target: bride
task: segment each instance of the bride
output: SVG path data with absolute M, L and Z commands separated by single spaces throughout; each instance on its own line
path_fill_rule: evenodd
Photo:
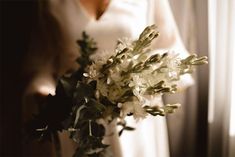
M 160 37 L 152 45 L 152 50 L 163 52 L 171 49 L 177 52 L 182 56 L 187 56 L 188 54 L 183 45 L 178 32 L 169 4 L 167 0 L 48 0 L 39 2 L 39 6 L 38 23 L 32 36 L 32 41 L 25 70 L 27 75 L 30 79 L 29 83 L 26 89 L 24 100 L 25 104 L 23 108 L 25 113 L 23 115 L 24 121 L 28 120 L 36 109 L 36 95 L 45 96 L 50 93 L 54 95 L 55 89 L 55 81 L 58 77 L 79 67 L 74 63 L 79 54 L 78 49 L 76 44 L 76 40 L 80 39 L 83 31 L 90 35 L 97 43 L 99 50 L 91 58 L 95 60 L 101 57 L 106 57 L 112 55 L 107 52 L 113 52 L 118 39 L 126 37 L 132 39 L 136 39 L 146 26 L 156 24 L 160 33 Z M 137 122 L 131 118 L 126 119 L 128 124 L 136 128 L 136 130 L 131 132 L 125 132 L 119 139 L 115 133 L 109 140 L 113 156 L 118 157 L 169 157 L 168 135 L 167 132 L 166 121 L 164 117 L 148 117 L 146 120 Z M 61 133 L 60 137 L 62 152 L 62 156 L 67 157 L 72 156 L 75 146 L 65 133 Z M 53 146 L 47 144 L 38 146 L 30 145 L 38 150 L 32 154 L 44 156 L 53 156 Z M 183 82 L 186 86 L 191 84 L 191 78 Z M 25 154 L 30 155 L 30 149 L 26 149 Z

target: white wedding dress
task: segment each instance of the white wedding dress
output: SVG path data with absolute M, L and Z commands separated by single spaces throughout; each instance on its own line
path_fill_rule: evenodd
M 81 38 L 82 31 L 85 31 L 89 35 L 94 38 L 98 45 L 98 50 L 96 54 L 91 57 L 95 60 L 101 57 L 106 57 L 113 54 L 117 40 L 126 37 L 132 39 L 137 39 L 139 34 L 141 33 L 146 26 L 154 24 L 159 26 L 160 34 L 162 31 L 162 36 L 152 46 L 153 50 L 167 49 L 173 47 L 168 38 L 171 39 L 169 35 L 164 36 L 164 31 L 169 31 L 169 34 L 173 34 L 173 39 L 179 39 L 175 24 L 170 11 L 169 5 L 167 1 L 163 2 L 159 0 L 159 3 L 163 3 L 163 8 L 159 8 L 163 10 L 161 17 L 162 19 L 157 15 L 158 4 L 158 0 L 111 0 L 106 10 L 98 20 L 91 18 L 84 6 L 77 0 L 50 0 L 48 3 L 48 7 L 49 13 L 56 22 L 62 35 L 61 43 L 63 48 L 59 54 L 59 62 L 60 68 L 57 72 L 61 74 L 72 67 L 72 64 L 77 56 L 77 49 L 76 40 Z M 128 125 L 136 128 L 136 130 L 130 132 L 126 131 L 120 138 L 114 136 L 111 143 L 114 154 L 115 157 L 169 157 L 169 150 L 167 129 L 165 117 L 156 116 L 156 117 L 148 116 L 145 120 L 137 122 L 131 117 L 127 117 L 127 123 Z M 62 136 L 62 148 L 64 156 L 68 157 L 72 150 L 69 150 L 70 145 L 64 141 Z M 180 41 L 179 40 L 177 49 L 185 55 L 187 54 Z M 159 22 L 163 19 L 163 25 Z M 168 16 L 169 20 L 163 18 Z M 176 30 L 171 32 L 171 28 Z
M 74 30 L 76 30 L 75 37 L 76 38 L 80 36 L 81 32 L 85 30 L 90 36 L 94 38 L 98 45 L 99 51 L 93 56 L 93 59 L 110 56 L 114 51 L 117 40 L 126 37 L 132 39 L 137 39 L 139 35 L 143 30 L 147 26 L 153 24 L 153 21 L 149 21 L 152 12 L 149 12 L 150 6 L 151 8 L 149 1 L 145 0 L 111 0 L 110 4 L 102 16 L 97 20 L 91 18 L 81 3 L 77 2 L 78 10 L 77 19 L 78 21 L 76 26 L 74 26 Z M 116 157 L 117 155 L 121 155 L 124 157 L 169 157 L 168 137 L 167 133 L 166 122 L 165 117 L 153 117 L 149 116 L 148 118 L 142 121 L 141 120 L 137 123 L 132 117 L 128 117 L 127 124 L 136 128 L 136 131 L 127 131 L 123 133 L 119 140 L 115 142 L 110 142 L 114 145 L 118 145 L 120 141 L 120 147 L 116 146 L 111 147 L 114 149 L 120 148 L 121 153 L 115 150 Z

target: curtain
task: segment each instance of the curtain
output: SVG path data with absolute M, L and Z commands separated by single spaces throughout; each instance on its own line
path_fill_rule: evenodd
M 207 125 L 207 115 L 208 93 L 208 66 L 203 66 L 198 68 L 197 72 L 194 73 L 195 84 L 183 92 L 174 95 L 165 97 L 165 102 L 178 102 L 182 104 L 181 108 L 177 110 L 174 114 L 168 116 L 168 127 L 170 148 L 171 156 L 174 157 L 191 156 L 189 157 L 200 156 L 205 156 L 207 151 L 206 149 Z M 199 56 L 208 55 L 208 34 L 207 25 L 207 0 L 170 0 L 171 6 L 175 19 L 177 23 L 180 34 L 185 46 L 190 53 L 195 53 L 199 55 Z
M 209 142 L 208 149 L 209 147 L 208 156 L 215 157 L 231 157 L 235 156 L 235 116 L 235 102 L 234 98 L 235 92 L 235 63 L 234 65 L 235 57 L 235 0 L 209 0 L 209 30 L 210 58 L 210 73 L 209 106 L 209 114 L 208 118 L 209 126 L 209 133 L 208 140 Z

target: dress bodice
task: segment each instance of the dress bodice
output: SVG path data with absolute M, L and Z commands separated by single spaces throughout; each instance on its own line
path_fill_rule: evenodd
M 74 41 L 78 40 L 81 36 L 82 32 L 84 31 L 90 36 L 96 40 L 98 48 L 97 54 L 91 57 L 94 59 L 98 57 L 110 56 L 114 50 L 118 39 L 124 38 L 137 39 L 139 35 L 143 30 L 149 23 L 148 19 L 149 13 L 148 9 L 149 5 L 148 0 L 111 0 L 105 11 L 98 20 L 92 18 L 79 0 L 75 0 L 73 1 L 64 1 L 67 3 L 60 7 L 67 8 L 62 11 L 64 12 L 59 12 L 57 7 L 53 10 L 55 15 L 57 16 L 63 27 L 63 29 L 67 30 L 68 36 Z
M 80 38 L 83 31 L 84 31 L 97 42 L 98 50 L 91 58 L 95 60 L 101 57 L 108 57 L 113 55 L 117 40 L 123 38 L 128 38 L 132 40 L 137 39 L 139 35 L 144 29 L 147 26 L 154 23 L 154 15 L 152 11 L 154 7 L 151 2 L 155 0 L 111 0 L 105 11 L 98 20 L 91 18 L 83 5 L 77 0 L 68 0 L 61 4 L 57 4 L 55 8 L 52 11 L 54 15 L 58 19 L 68 38 L 70 38 L 71 43 L 73 43 Z M 136 131 L 129 133 L 125 133 L 119 138 L 116 136 L 111 139 L 112 147 L 115 157 L 164 157 L 168 157 L 169 154 L 168 149 L 168 140 L 165 119 L 161 117 L 149 117 L 137 124 L 134 119 L 130 118 L 127 119 L 127 123 L 129 122 L 132 126 L 136 127 Z M 158 130 L 159 136 L 155 135 Z M 63 10 L 59 10 L 60 6 Z

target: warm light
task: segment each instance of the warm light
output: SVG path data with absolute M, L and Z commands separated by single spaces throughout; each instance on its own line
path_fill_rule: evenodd
M 231 95 L 230 93 L 231 101 L 230 99 L 231 103 L 230 118 L 230 127 L 229 132 L 230 136 L 234 136 L 235 138 L 235 53 L 235 21 L 234 17 L 235 15 L 235 11 L 233 7 L 235 6 L 235 1 L 230 1 L 230 6 L 231 14 L 229 26 L 231 31 L 231 35 L 229 40 L 230 40 L 229 48 L 230 50 L 230 54 L 232 54 L 231 66 L 232 70 L 231 79 L 232 84 L 231 85 Z
M 55 95 L 55 87 L 51 85 L 52 86 L 48 85 L 41 85 L 39 88 L 39 93 L 43 94 L 44 95 L 49 95 L 47 94 Z
M 234 80 L 232 86 L 231 99 L 231 103 L 230 118 L 230 126 L 229 135 L 231 136 L 235 136 L 235 97 L 234 99 L 235 93 L 235 83 Z M 235 78 L 235 71 L 233 74 L 233 81 Z
M 229 132 L 230 136 L 235 136 L 235 62 L 234 64 L 235 60 L 235 38 L 234 36 L 235 34 L 235 29 L 232 29 L 234 30 L 230 33 L 234 34 L 234 35 L 230 37 L 232 38 L 229 40 L 232 40 L 231 43 L 234 43 L 234 44 L 229 45 L 231 46 L 231 52 L 233 52 L 232 55 L 232 64 L 231 62 L 232 72 L 231 80 L 232 84 L 231 87 L 231 91 L 230 95 L 231 99 L 230 102 L 231 100 L 230 121 L 230 128 Z M 231 25 L 230 27 L 234 28 L 235 26 L 235 20 L 231 20 Z M 233 13 L 235 14 L 235 12 L 233 9 Z
M 209 48 L 210 52 L 209 59 L 210 68 L 209 73 L 210 71 L 209 94 L 210 92 L 209 101 L 208 118 L 208 122 L 211 123 L 214 121 L 214 115 L 215 105 L 214 107 L 215 101 L 215 96 L 214 98 L 215 92 L 215 85 L 216 79 L 215 75 L 216 69 L 215 71 L 216 64 L 215 66 L 216 54 L 216 46 L 217 33 L 215 33 L 216 31 L 216 19 L 214 15 L 216 14 L 216 7 L 217 7 L 213 0 L 209 0 L 208 3 L 209 3 L 208 8 L 208 12 L 210 19 L 209 17 L 208 22 L 209 28 L 208 26 L 209 36 Z

